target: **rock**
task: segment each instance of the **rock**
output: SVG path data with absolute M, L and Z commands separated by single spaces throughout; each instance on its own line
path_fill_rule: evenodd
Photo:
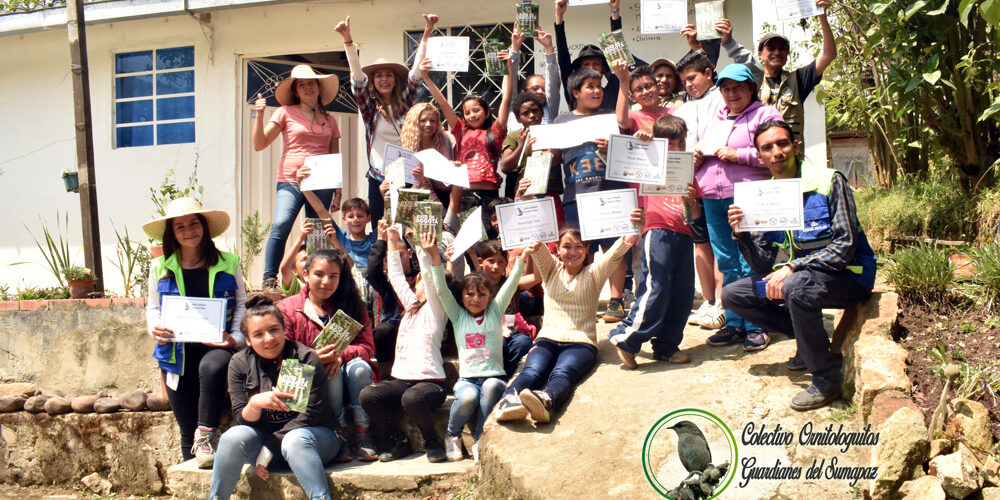
M 167 411 L 171 410 L 169 401 L 161 395 L 155 394 L 150 394 L 146 400 L 146 405 L 149 410 L 154 411 Z
M 94 410 L 94 405 L 98 398 L 98 396 L 79 396 L 71 400 L 71 406 L 74 412 L 79 413 L 92 413 Z
M 53 397 L 46 401 L 44 405 L 45 412 L 50 415 L 59 415 L 72 412 L 71 400 L 61 397 Z
M 122 408 L 118 398 L 100 398 L 95 401 L 93 406 L 94 412 L 102 414 L 116 412 Z
M 950 401 L 947 421 L 950 425 L 952 420 L 957 420 L 961 425 L 962 437 L 974 448 L 988 452 L 993 450 L 993 438 L 988 409 L 980 403 L 966 399 L 957 398 Z
M 905 482 L 900 489 L 903 500 L 946 500 L 946 495 L 937 476 L 927 475 L 914 480 Z
M 106 496 L 110 494 L 112 489 L 112 485 L 111 482 L 101 476 L 96 472 L 82 478 L 81 481 L 89 490 L 96 494 Z
M 961 449 L 957 452 L 939 456 L 930 461 L 929 473 L 938 477 L 941 481 L 942 487 L 949 497 L 962 499 L 979 489 L 981 485 L 979 475 L 973 463 L 973 458 L 967 450 Z
M 986 487 L 981 490 L 981 500 L 1000 500 L 1000 488 L 996 487 Z
M 14 396 L 23 396 L 26 398 L 36 395 L 38 391 L 37 386 L 31 383 L 16 382 L 18 383 L 8 383 L 0 384 L 0 396 L 5 396 L 9 395 Z
M 896 343 L 886 337 L 871 335 L 863 335 L 854 345 L 855 358 L 854 363 L 854 383 L 855 387 L 854 400 L 858 407 L 863 418 L 866 423 L 871 414 L 875 398 L 882 392 L 891 391 L 898 391 L 904 394 L 909 394 L 911 390 L 911 383 L 905 371 L 906 351 Z
M 928 457 L 928 459 L 932 459 L 937 456 L 951 452 L 952 448 L 952 444 L 950 440 L 946 439 L 934 439 L 930 441 L 930 447 Z
M 880 393 L 873 398 L 871 409 L 871 413 L 867 421 L 874 428 L 876 428 L 886 421 L 889 417 L 899 409 L 903 407 L 909 407 L 920 412 L 920 408 L 915 404 L 910 396 L 898 390 L 889 390 Z
M 981 469 L 981 474 L 984 485 L 1000 486 L 1000 462 L 992 456 L 989 456 Z
M 44 407 L 46 402 L 54 396 L 42 394 L 40 395 L 32 396 L 26 400 L 23 407 L 25 411 L 32 413 L 41 413 L 45 411 Z
M 880 438 L 872 453 L 872 466 L 879 468 L 876 477 L 871 483 L 868 491 L 875 500 L 893 497 L 903 482 L 913 478 L 915 469 L 920 468 L 927 454 L 929 443 L 922 413 L 904 406 L 891 415 L 878 429 Z
M 147 393 L 137 390 L 125 394 L 120 398 L 121 406 L 126 409 L 132 411 L 142 411 L 146 409 Z
M 4 396 L 0 396 L 0 413 L 8 413 L 20 411 L 24 410 L 24 405 L 27 400 L 27 397 L 23 395 L 6 395 Z

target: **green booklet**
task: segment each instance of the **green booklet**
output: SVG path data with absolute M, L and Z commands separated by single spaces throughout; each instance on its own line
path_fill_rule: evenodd
M 412 221 L 412 215 L 417 202 L 429 200 L 431 191 L 423 189 L 404 188 L 398 190 L 398 206 L 396 213 L 395 222 L 414 227 Z
M 307 410 L 312 382 L 315 374 L 315 367 L 308 364 L 302 364 L 298 359 L 290 358 L 282 361 L 275 391 L 289 393 L 293 395 L 292 399 L 284 401 L 290 410 L 303 413 Z
M 338 356 L 342 354 L 346 348 L 354 339 L 364 326 L 358 322 L 341 310 L 338 310 L 331 318 L 317 337 L 313 341 L 312 346 L 315 350 L 328 345 L 335 345 Z
M 547 190 L 551 167 L 552 153 L 544 152 L 536 152 L 527 158 L 523 178 L 528 179 L 531 183 L 524 193 L 526 195 L 544 195 Z
M 610 32 L 604 32 L 600 35 L 599 42 L 607 60 L 609 66 L 613 64 L 615 60 L 622 59 L 628 67 L 635 65 L 635 61 L 626 43 L 625 37 L 620 29 Z
M 428 231 L 434 231 L 435 244 L 440 244 L 442 232 L 442 215 L 443 207 L 440 202 L 432 201 L 420 201 L 415 204 L 413 215 L 413 225 L 417 239 L 424 233 Z
M 483 43 L 484 56 L 486 71 L 487 75 L 493 76 L 508 75 L 508 65 L 499 58 L 499 52 L 505 48 L 502 42 L 495 40 L 488 40 Z
M 307 235 L 306 242 L 306 251 L 310 254 L 318 250 L 329 250 L 334 248 L 332 243 L 326 234 L 323 230 L 324 225 L 333 223 L 332 219 L 312 218 L 305 219 L 312 224 L 313 231 Z
M 388 191 L 384 197 L 383 213 L 382 218 L 387 221 L 391 224 L 395 223 L 395 222 L 392 216 L 391 197 Z
M 516 29 L 527 38 L 532 38 L 538 28 L 539 8 L 538 4 L 528 3 L 516 4 Z

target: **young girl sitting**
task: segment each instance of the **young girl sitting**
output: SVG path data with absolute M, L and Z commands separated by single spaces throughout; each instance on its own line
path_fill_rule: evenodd
M 578 380 L 594 366 L 597 356 L 595 318 L 600 293 L 604 283 L 639 236 L 629 235 L 620 237 L 608 251 L 595 258 L 593 263 L 585 265 L 589 245 L 582 240 L 579 229 L 569 226 L 560 231 L 558 253 L 561 262 L 556 262 L 545 245 L 537 241 L 531 244 L 525 253 L 530 255 L 543 280 L 544 290 L 545 325 L 538 335 L 535 346 L 527 355 L 521 372 L 511 383 L 496 410 L 497 421 L 523 420 L 530 412 L 533 421 L 540 423 L 549 422 L 553 411 L 561 407 L 570 396 Z M 635 209 L 631 215 L 630 222 L 641 230 L 645 221 L 642 209 Z
M 459 378 L 454 387 L 455 400 L 450 411 L 446 441 L 446 455 L 449 460 L 461 460 L 463 456 L 459 442 L 462 429 L 473 413 L 478 409 L 477 423 L 473 433 L 474 440 L 478 441 L 486 419 L 499 399 L 504 388 L 506 375 L 503 364 L 503 322 L 505 309 L 516 291 L 518 282 L 525 268 L 526 255 L 522 254 L 508 279 L 496 294 L 487 277 L 479 272 L 470 273 L 463 278 L 458 289 L 461 301 L 461 306 L 445 282 L 440 256 L 432 233 L 421 234 L 421 245 L 434 261 L 433 273 L 434 289 L 454 327 L 455 341 L 459 354 Z M 472 455 L 476 457 L 478 449 L 474 446 Z

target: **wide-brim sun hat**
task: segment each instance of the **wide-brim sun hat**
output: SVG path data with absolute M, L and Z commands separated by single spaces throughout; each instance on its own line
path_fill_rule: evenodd
M 288 77 L 279 84 L 276 89 L 274 94 L 276 99 L 281 105 L 286 106 L 295 104 L 294 82 L 298 79 L 316 79 L 321 90 L 322 104 L 325 106 L 334 100 L 339 90 L 339 78 L 335 75 L 325 75 L 316 73 L 311 66 L 303 64 L 294 66 Z
M 762 51 L 764 46 L 770 41 L 776 39 L 783 40 L 786 44 L 790 46 L 790 42 L 788 38 L 781 34 L 777 33 L 770 33 L 763 36 L 760 40 L 758 44 L 758 52 Z
M 716 81 L 718 86 L 721 86 L 722 82 L 727 79 L 737 82 L 749 82 L 756 85 L 756 80 L 752 73 L 746 65 L 737 63 L 734 63 L 727 66 L 719 73 Z
M 178 217 L 195 214 L 203 215 L 208 226 L 207 230 L 211 238 L 215 238 L 226 231 L 230 223 L 230 216 L 224 211 L 204 209 L 199 201 L 189 197 L 182 197 L 170 201 L 164 208 L 164 216 L 152 220 L 143 225 L 143 230 L 148 236 L 156 241 L 162 241 L 168 220 Z
M 379 58 L 373 63 L 362 68 L 363 73 L 367 75 L 369 82 L 373 81 L 375 71 L 381 69 L 389 69 L 395 74 L 398 84 L 404 84 L 408 79 L 408 75 L 409 71 L 407 67 L 401 64 L 389 61 L 383 58 Z

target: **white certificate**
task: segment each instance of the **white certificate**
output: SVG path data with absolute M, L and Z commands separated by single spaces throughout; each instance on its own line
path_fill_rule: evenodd
M 742 182 L 734 183 L 734 204 L 742 209 L 744 216 L 738 228 L 743 231 L 800 230 L 804 228 L 803 200 L 800 179 L 788 179 Z
M 688 13 L 687 0 L 641 0 L 640 8 L 641 16 L 641 33 L 645 34 L 666 33 L 679 33 L 687 24 Z
M 427 42 L 426 51 L 426 57 L 432 61 L 432 71 L 468 72 L 469 63 L 469 50 L 470 46 L 469 37 L 438 36 L 429 38 Z
M 666 180 L 662 185 L 641 184 L 639 195 L 644 196 L 686 196 L 688 184 L 693 183 L 694 166 L 693 153 L 689 152 L 667 151 Z
M 615 115 L 611 113 L 605 113 L 578 119 L 568 122 L 556 124 L 534 125 L 529 128 L 529 137 L 533 137 L 537 140 L 532 147 L 533 150 L 556 149 L 567 149 L 600 138 L 607 138 L 612 134 L 616 134 L 620 132 Z
M 342 158 L 341 154 L 324 155 L 310 156 L 305 159 L 304 166 L 310 167 L 310 175 L 303 178 L 300 187 L 301 191 L 313 191 L 327 189 L 335 189 L 343 187 L 342 163 Z
M 523 178 L 530 180 L 530 186 L 525 190 L 524 195 L 544 195 L 548 189 L 549 176 L 551 171 L 552 157 L 552 153 L 544 152 L 537 152 L 528 157 L 525 166 Z
M 387 165 L 397 158 L 404 158 L 404 178 L 405 182 L 412 185 L 418 183 L 413 174 L 413 170 L 421 163 L 415 158 L 415 153 L 411 151 L 394 144 L 387 143 L 383 154 L 384 162 Z
M 168 295 L 162 297 L 160 308 L 160 325 L 173 331 L 175 342 L 223 343 L 223 332 L 225 328 L 226 308 L 226 299 L 220 298 L 205 298 Z
M 546 197 L 495 206 L 502 249 L 507 250 L 526 246 L 537 240 L 546 243 L 558 240 L 558 226 L 553 198 Z
M 568 6 L 577 6 L 590 5 L 603 4 L 607 4 L 608 2 L 604 0 L 568 0 Z
M 385 179 L 389 184 L 390 190 L 394 191 L 405 187 L 406 175 L 405 176 L 406 165 L 405 167 L 406 162 L 405 158 L 400 157 L 386 163 L 383 171 L 384 173 Z
M 482 218 L 482 207 L 477 207 L 467 218 L 456 235 L 453 241 L 453 253 L 450 260 L 453 262 L 463 257 L 466 251 L 484 238 L 484 228 Z
M 621 189 L 588 193 L 576 194 L 576 201 L 582 238 L 585 241 L 639 233 L 639 229 L 630 222 L 631 212 L 638 207 L 636 191 L 632 189 Z
M 779 22 L 787 22 L 796 21 L 800 19 L 816 16 L 824 13 L 824 9 L 817 7 L 814 0 L 775 0 L 775 4 L 777 11 L 777 18 Z
M 697 40 L 712 40 L 721 38 L 721 34 L 713 27 L 719 19 L 724 18 L 724 1 L 721 0 L 707 2 L 695 3 L 695 12 L 697 36 Z
M 423 165 L 424 176 L 433 179 L 443 182 L 449 185 L 457 185 L 468 189 L 470 185 L 469 177 L 467 168 L 463 165 L 456 166 L 453 162 L 449 160 L 438 151 L 434 149 L 427 149 L 415 153 L 415 157 L 419 163 Z
M 734 127 L 735 120 L 721 119 L 716 119 L 709 123 L 696 147 L 704 156 L 714 156 L 718 150 L 727 146 L 730 135 Z
M 662 185 L 666 179 L 667 139 L 655 139 L 649 143 L 632 136 L 615 134 L 609 138 L 605 175 L 605 179 L 631 183 Z

